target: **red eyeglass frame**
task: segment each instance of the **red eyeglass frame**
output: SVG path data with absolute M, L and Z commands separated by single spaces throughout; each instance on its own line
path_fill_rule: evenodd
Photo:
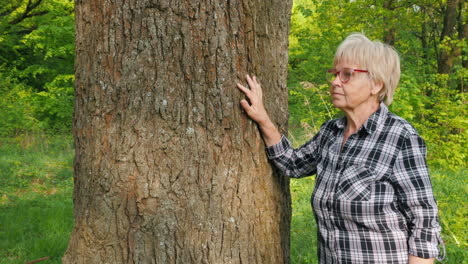
M 351 76 L 348 80 L 344 81 L 342 79 L 340 73 L 344 70 L 349 70 L 351 71 L 351 75 L 352 77 L 352 73 L 356 72 L 367 73 L 370 71 L 366 70 L 358 69 L 348 68 L 344 68 L 340 71 L 335 70 L 337 69 L 329 69 L 325 72 L 328 73 L 330 73 L 335 75 L 335 79 L 337 75 L 339 77 L 341 82 L 343 83 L 347 83 L 351 78 Z M 331 82 L 334 80 L 328 80 L 328 78 L 326 79 Z

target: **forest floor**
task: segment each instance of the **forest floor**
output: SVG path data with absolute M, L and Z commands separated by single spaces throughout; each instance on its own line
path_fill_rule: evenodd
M 73 207 L 72 200 L 73 178 L 73 145 L 71 136 L 37 136 L 24 135 L 14 138 L 0 138 L 0 264 L 22 264 L 33 260 L 49 257 L 46 261 L 39 263 L 60 263 L 73 227 Z M 432 183 L 439 207 L 441 223 L 448 256 L 443 263 L 468 263 L 468 236 L 467 232 L 468 210 L 468 177 L 466 168 L 455 171 L 443 168 L 431 168 Z M 291 232 L 291 263 L 298 264 L 317 263 L 316 254 L 316 227 L 310 204 L 310 197 L 314 184 L 314 177 L 299 179 L 291 179 L 293 214 Z

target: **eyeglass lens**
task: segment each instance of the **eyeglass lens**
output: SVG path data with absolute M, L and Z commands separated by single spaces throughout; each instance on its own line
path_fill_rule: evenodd
M 329 82 L 333 82 L 338 75 L 341 81 L 341 82 L 345 82 L 349 81 L 351 77 L 353 72 L 351 69 L 346 69 L 346 68 L 340 71 L 334 70 L 336 69 L 328 70 L 326 73 L 326 77 Z

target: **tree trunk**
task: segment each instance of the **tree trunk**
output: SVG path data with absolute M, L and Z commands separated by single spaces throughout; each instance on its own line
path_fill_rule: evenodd
M 423 15 L 423 22 L 421 25 L 421 33 L 420 37 L 422 50 L 422 54 L 423 62 L 427 65 L 429 64 L 429 60 L 428 51 L 429 50 L 428 43 L 428 39 L 427 20 L 427 13 L 425 5 L 420 8 Z M 425 69 L 427 68 L 425 67 L 424 67 Z
M 395 45 L 395 33 L 396 35 L 395 22 L 393 16 L 390 14 L 394 13 L 395 9 L 393 5 L 393 0 L 384 0 L 383 5 L 385 13 L 383 18 L 385 27 L 386 29 L 384 33 L 384 43 L 393 46 Z
M 444 17 L 444 24 L 440 40 L 442 41 L 447 38 L 450 40 L 453 40 L 457 19 L 457 10 L 458 0 L 447 0 L 447 5 Z M 440 57 L 438 63 L 438 73 L 443 74 L 450 74 L 453 66 L 453 62 L 455 58 L 454 49 L 451 44 L 451 41 L 447 42 L 448 47 L 442 47 L 441 50 Z
M 249 0 L 181 1 L 143 0 L 76 0 L 76 91 L 74 125 L 74 136 L 76 149 L 74 202 L 75 226 L 62 263 L 289 263 L 290 196 L 289 180 L 276 174 L 268 162 L 264 150 L 264 145 L 256 125 L 243 114 L 238 102 L 244 97 L 234 84 L 244 80 L 246 73 L 255 73 L 262 82 L 267 110 L 282 132 L 286 132 L 288 113 L 286 84 L 288 36 L 291 0 L 253 1 Z
M 468 16 L 466 13 L 468 5 L 468 3 L 463 1 L 459 3 L 459 10 L 458 29 L 459 39 L 461 42 L 466 41 L 468 40 Z M 467 59 L 468 54 L 466 53 L 466 49 L 462 49 L 461 47 L 458 47 L 462 56 L 462 65 L 464 68 L 468 68 L 468 57 Z

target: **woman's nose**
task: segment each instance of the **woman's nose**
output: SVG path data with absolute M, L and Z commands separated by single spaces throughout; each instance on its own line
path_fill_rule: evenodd
M 330 83 L 333 85 L 337 85 L 341 84 L 341 79 L 340 81 L 339 75 L 336 75 L 332 82 Z

